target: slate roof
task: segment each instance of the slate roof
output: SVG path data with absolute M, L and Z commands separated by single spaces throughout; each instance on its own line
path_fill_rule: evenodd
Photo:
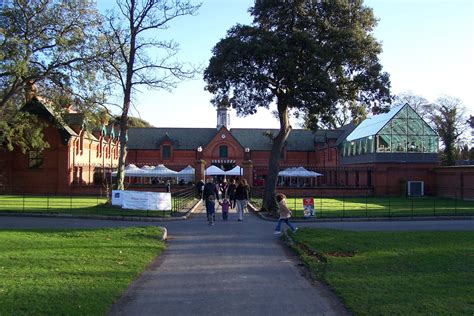
M 128 149 L 158 149 L 163 140 L 168 139 L 172 141 L 174 149 L 195 150 L 200 146 L 204 147 L 216 135 L 217 131 L 215 128 L 129 128 L 128 133 Z
M 130 128 L 128 131 L 128 149 L 159 149 L 160 144 L 165 140 L 170 140 L 173 144 L 174 148 L 180 150 L 194 150 L 200 146 L 205 147 L 219 131 L 214 128 Z M 264 133 L 270 133 L 275 136 L 278 132 L 278 129 L 254 129 L 236 128 L 229 131 L 232 135 L 241 145 L 244 148 L 248 147 L 252 150 L 271 150 L 271 139 Z M 294 151 L 314 151 L 314 132 L 307 130 L 295 129 L 291 131 L 287 141 L 287 150 Z
M 275 137 L 278 133 L 279 129 L 243 129 L 237 128 L 235 129 L 231 129 L 230 132 L 244 148 L 248 147 L 252 150 L 271 150 L 272 145 L 271 140 L 265 133 L 270 133 Z M 299 129 L 292 129 L 286 142 L 287 150 L 294 151 L 314 151 L 314 134 L 312 131 Z

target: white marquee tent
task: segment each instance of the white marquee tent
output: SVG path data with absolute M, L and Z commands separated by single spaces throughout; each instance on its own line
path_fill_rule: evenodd
M 187 167 L 178 172 L 178 181 L 184 180 L 186 182 L 190 182 L 194 180 L 195 173 L 195 169 L 192 167 L 188 165 Z
M 243 174 L 243 169 L 239 166 L 237 165 L 232 169 L 224 173 L 228 176 L 242 176 Z
M 225 172 L 225 171 L 217 167 L 218 166 L 210 165 L 205 171 L 206 176 L 223 175 L 227 174 Z
M 286 182 L 291 186 L 293 184 L 297 186 L 308 186 L 306 185 L 314 186 L 313 178 L 319 177 L 323 175 L 313 171 L 308 170 L 303 167 L 292 167 L 294 168 L 289 168 L 279 172 L 278 175 L 280 178 L 279 184 L 282 185 Z M 310 179 L 309 183 L 304 179 Z M 291 180 L 295 178 L 295 182 Z M 298 179 L 303 179 L 301 181 Z

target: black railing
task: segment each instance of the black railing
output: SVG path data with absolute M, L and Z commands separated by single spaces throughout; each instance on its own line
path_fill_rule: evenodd
M 321 195 L 321 190 L 307 190 L 304 192 L 292 190 L 279 190 L 278 193 L 284 193 L 287 197 L 287 205 L 293 212 L 293 216 L 297 218 L 304 218 L 305 211 L 305 206 L 303 200 L 308 198 L 313 199 L 313 207 L 317 218 L 334 218 L 393 217 L 401 217 L 474 216 L 474 189 L 471 189 L 447 187 L 443 188 L 439 187 L 436 191 L 431 191 L 431 193 L 437 192 L 439 196 L 433 195 L 416 197 L 388 195 L 374 196 L 373 191 L 368 189 L 366 192 L 356 191 L 357 195 L 351 194 L 350 190 L 343 190 L 337 195 Z M 253 188 L 251 202 L 258 208 L 262 208 L 263 194 L 263 190 Z M 394 188 L 378 188 L 383 192 L 395 192 Z
M 112 206 L 110 202 L 110 197 L 106 194 L 107 190 L 102 191 L 101 194 L 90 194 L 86 195 L 68 194 L 46 194 L 47 188 L 43 187 L 33 191 L 33 193 L 26 193 L 20 188 L 10 188 L 0 193 L 0 212 L 5 213 L 55 214 L 88 215 L 107 216 L 162 217 L 177 216 L 189 210 L 197 200 L 196 195 L 196 189 L 192 186 L 172 193 L 171 210 L 137 210 L 123 209 L 118 206 Z
M 178 191 L 172 193 L 172 211 L 173 215 L 177 215 L 185 211 L 189 210 L 190 207 L 196 203 L 197 199 L 197 191 L 195 187 L 190 187 L 185 189 Z

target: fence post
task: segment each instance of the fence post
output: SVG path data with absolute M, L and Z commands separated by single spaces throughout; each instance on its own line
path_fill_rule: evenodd
M 457 193 L 455 196 L 455 203 L 454 214 L 456 217 L 457 213 Z
M 320 218 L 322 218 L 323 212 L 323 206 L 322 208 L 323 203 L 323 199 L 324 198 L 320 197 L 320 211 L 321 213 Z
M 391 201 L 389 196 L 388 201 L 388 205 L 389 217 L 391 217 Z
M 368 217 L 368 192 L 366 192 L 366 217 Z
M 342 218 L 346 217 L 345 216 L 345 201 L 344 197 L 342 198 L 343 202 L 343 209 Z

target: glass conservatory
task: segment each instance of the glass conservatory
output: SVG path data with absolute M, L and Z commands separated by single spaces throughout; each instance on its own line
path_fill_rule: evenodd
M 350 133 L 342 144 L 342 157 L 352 157 L 370 154 L 402 153 L 405 154 L 438 154 L 438 137 L 435 131 L 408 105 L 405 105 L 394 108 L 387 113 L 376 115 L 363 121 L 359 126 Z

